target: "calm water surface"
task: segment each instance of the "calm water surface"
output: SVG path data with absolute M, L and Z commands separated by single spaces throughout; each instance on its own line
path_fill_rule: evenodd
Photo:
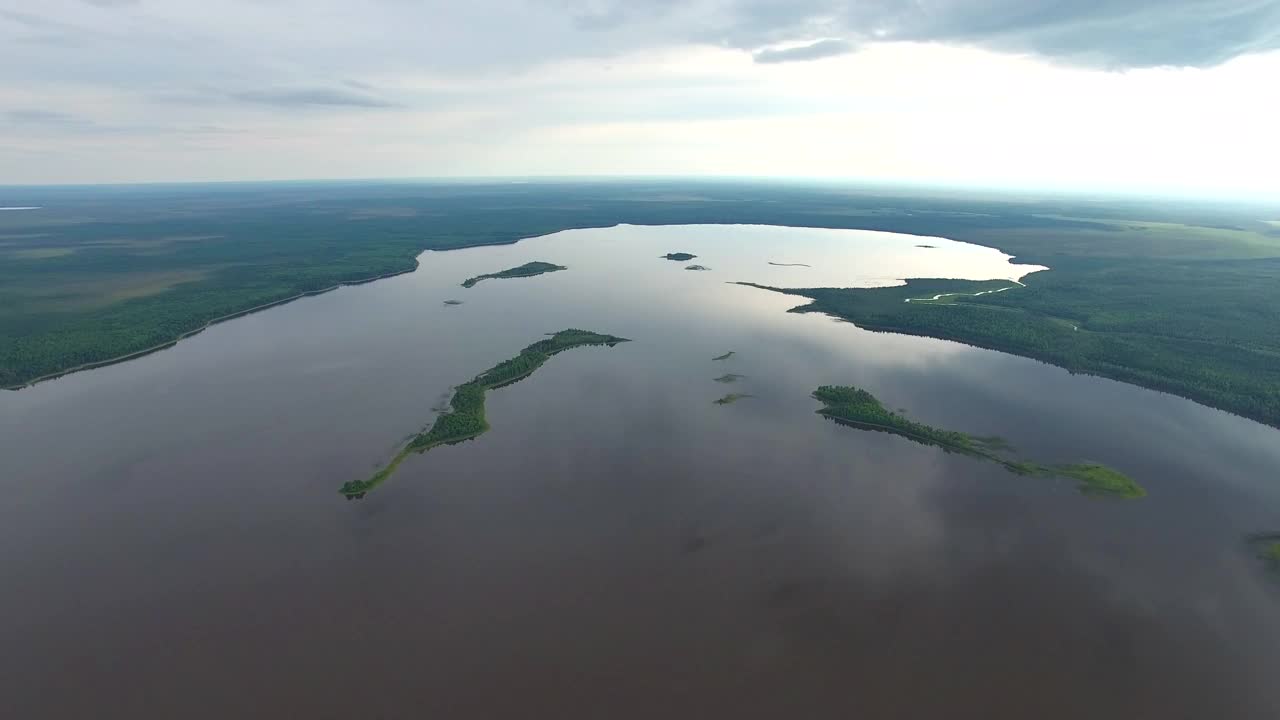
M 625 227 L 564 232 L 507 246 L 423 254 L 418 272 L 303 300 L 217 326 L 162 353 L 0 395 L 0 642 L 0 716 L 17 718 L 328 717 L 1264 718 L 1280 716 L 1280 582 L 1263 572 L 1242 535 L 1280 528 L 1280 433 L 1180 399 L 954 343 L 868 332 L 823 316 L 786 314 L 800 299 L 728 284 L 738 280 L 783 286 L 877 286 L 906 277 L 1020 278 L 1030 269 L 989 248 L 882 233 L 731 226 Z M 858 384 L 924 423 L 1005 437 L 1028 457 L 1047 462 L 1098 460 L 1131 474 L 1151 495 L 1132 503 L 1084 499 L 1068 482 L 1012 476 L 993 464 L 822 421 L 808 393 L 822 383 Z M 560 354 L 528 380 L 489 394 L 490 434 L 408 460 L 391 482 L 361 501 L 344 502 L 336 488 L 384 463 L 453 385 L 565 326 L 623 335 L 635 342 Z M 536 259 L 570 266 L 566 272 L 459 288 L 462 279 Z M 694 272 L 658 256 L 688 250 L 711 271 Z M 711 402 L 728 391 L 755 396 L 724 407 Z M 712 382 L 726 371 L 747 376 L 733 386 Z

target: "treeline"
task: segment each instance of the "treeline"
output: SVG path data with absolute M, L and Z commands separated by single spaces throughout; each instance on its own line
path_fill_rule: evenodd
M 407 187 L 257 188 L 251 192 L 155 190 L 115 197 L 107 204 L 93 191 L 59 201 L 81 223 L 24 227 L 16 217 L 5 231 L 15 233 L 4 253 L 45 248 L 72 248 L 70 255 L 34 260 L 0 256 L 0 387 L 14 386 L 74 367 L 105 362 L 169 343 L 217 318 L 339 284 L 413 269 L 417 252 L 507 242 L 573 227 L 606 227 L 617 223 L 660 224 L 747 222 L 837 227 L 865 225 L 866 216 L 839 218 L 830 211 L 860 204 L 880 206 L 883 197 L 858 198 L 811 189 L 790 191 L 769 186 L 704 186 L 702 192 L 722 195 L 720 203 L 669 201 L 654 203 L 643 192 L 670 193 L 669 183 L 640 183 L 635 200 L 620 200 L 619 187 L 592 183 L 539 186 Z M 141 297 L 119 301 L 112 292 L 129 296 L 161 274 L 190 272 L 193 279 Z M 502 272 L 516 277 L 562 268 L 550 263 L 531 263 Z M 907 231 L 940 231 L 947 218 L 938 216 Z M 1035 219 L 1036 224 L 1062 226 L 1063 221 Z M 895 200 L 936 207 L 936 201 Z M 921 222 L 904 215 L 892 222 Z M 1005 227 L 1010 218 L 988 220 Z M 408 209 L 403 215 L 378 213 Z
M 727 223 L 868 229 L 946 237 L 995 247 L 1055 270 L 1031 277 L 1029 293 L 1004 293 L 964 302 L 1013 307 L 1101 333 L 1130 333 L 1233 346 L 1251 351 L 1277 352 L 1277 261 L 1261 257 L 1280 254 L 1280 230 L 1254 220 L 1267 215 L 1227 208 L 1127 201 L 1081 203 L 1066 199 L 922 194 L 918 197 L 851 192 L 846 187 L 738 182 L 654 180 L 622 183 L 472 184 L 463 185 L 353 184 L 235 188 L 29 189 L 29 204 L 59 207 L 57 221 L 5 217 L 5 247 L 0 249 L 0 383 L 10 386 L 86 363 L 100 362 L 169 342 L 219 316 L 337 284 L 412 269 L 418 252 L 508 242 L 570 228 L 605 227 L 620 223 L 645 225 Z M 1241 400 L 1259 385 L 1230 389 L 1243 375 L 1235 368 L 1224 368 L 1228 378 L 1194 382 L 1203 390 L 1165 388 L 1276 424 L 1278 416 L 1267 401 L 1252 409 Z M 195 279 L 159 292 L 149 286 L 164 273 L 188 273 Z M 1024 327 L 1025 339 L 998 347 L 1015 353 L 1021 344 L 1045 341 Z M 23 252 L 72 250 L 69 254 L 34 259 Z M 1090 373 L 1120 375 L 1090 360 Z M 918 332 L 943 331 L 936 321 Z M 1245 262 L 1211 260 L 1224 257 L 1251 258 Z M 1174 351 L 1200 356 L 1192 347 Z

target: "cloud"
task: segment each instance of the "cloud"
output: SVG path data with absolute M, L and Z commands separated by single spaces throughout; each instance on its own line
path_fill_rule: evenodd
M 230 97 L 243 102 L 281 107 L 305 107 L 312 106 L 335 107 L 384 108 L 398 107 L 396 104 L 365 94 L 338 88 L 309 87 L 303 88 L 254 90 L 231 93 Z
M 854 46 L 845 40 L 833 39 L 827 39 L 801 46 L 782 49 L 766 49 L 758 51 L 753 54 L 754 61 L 758 63 L 776 63 L 813 60 L 845 54 L 854 51 Z
M 162 124 L 142 122 L 98 122 L 79 115 L 58 111 L 35 108 L 26 108 L 2 112 L 0 116 L 13 125 L 35 130 L 61 137 L 71 135 L 86 137 L 109 135 L 131 135 L 147 137 L 169 136 L 222 136 L 242 134 L 241 130 L 207 123 L 195 124 Z
M 1091 184 L 1105 168 L 1107 177 L 1274 188 L 1261 168 L 1274 164 L 1274 96 L 1267 92 L 1280 70 L 1280 25 L 1280 0 L 711 0 L 219 0 L 214 13 L 208 0 L 0 0 L 0 179 L 59 180 L 552 173 L 706 172 L 972 179 L 979 173 L 1016 182 L 1031 176 Z M 49 161 L 33 164 L 24 153 L 38 147 Z
M 1169 66 L 1212 66 L 1244 54 L 1280 48 L 1280 0 L 1076 0 L 935 0 L 931 2 L 883 1 L 820 3 L 839 17 L 841 26 L 859 33 L 864 41 L 893 40 L 925 41 L 977 46 L 992 50 L 1034 54 L 1068 64 L 1114 68 Z
M 753 51 L 761 62 L 808 58 L 799 50 L 791 59 L 769 48 L 781 44 L 807 43 L 824 48 L 822 38 L 843 38 L 850 47 L 892 41 L 933 42 L 1040 56 L 1063 64 L 1116 69 L 1163 66 L 1214 66 L 1238 56 L 1280 48 L 1280 0 L 971 0 L 731 0 L 719 2 L 693 0 L 700 12 L 681 14 L 679 24 L 689 28 L 692 39 Z M 621 15 L 591 0 L 592 16 L 619 20 L 640 14 Z M 653 0 L 653 14 L 669 11 L 668 0 Z
M 66 126 L 89 124 L 85 120 L 76 116 L 61 112 L 39 109 L 16 109 L 4 113 L 5 117 L 12 122 L 23 124 L 56 125 Z

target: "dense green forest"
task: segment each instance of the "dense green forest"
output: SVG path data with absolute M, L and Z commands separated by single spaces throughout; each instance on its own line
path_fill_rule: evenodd
M 795 312 L 822 312 L 845 318 L 867 329 L 938 337 L 1042 360 L 1076 372 L 1094 374 L 1177 394 L 1273 425 L 1280 425 L 1280 314 L 1273 309 L 1280 280 L 1280 260 L 1260 259 L 1245 261 L 1210 261 L 1215 271 L 1205 275 L 1180 262 L 1133 263 L 1123 272 L 1112 269 L 1080 270 L 1075 263 L 1027 277 L 1025 288 L 976 296 L 954 295 L 937 302 L 903 302 L 948 293 L 972 293 L 1009 285 L 1003 281 L 910 280 L 905 286 L 885 288 L 773 289 L 813 300 Z
M 994 247 L 1053 269 L 1030 276 L 1024 289 L 935 305 L 878 302 L 880 290 L 804 290 L 818 308 L 874 328 L 957 340 L 1176 393 L 1280 427 L 1280 281 L 1280 228 L 1263 221 L 1280 218 L 1280 208 L 1111 198 L 1041 197 L 843 186 L 834 184 L 654 180 L 532 183 L 296 183 L 57 188 L 0 188 L 5 204 L 44 208 L 0 215 L 0 387 L 17 387 L 43 377 L 161 347 L 216 320 L 307 293 L 414 269 L 419 252 L 503 243 L 569 228 L 635 224 L 732 223 L 866 229 L 945 237 Z
M 685 252 L 676 252 L 672 253 L 669 253 L 663 256 L 664 259 L 683 262 L 694 259 L 698 256 Z
M 519 266 L 498 272 L 480 275 L 465 280 L 461 285 L 465 288 L 471 288 L 481 281 L 488 279 L 502 279 L 531 277 L 547 273 L 566 270 L 567 267 L 540 261 L 533 261 Z
M 941 429 L 915 422 L 884 407 L 880 400 L 864 389 L 848 386 L 820 386 L 812 395 L 824 405 L 816 412 L 838 423 L 857 428 L 892 433 L 923 444 L 937 446 L 949 452 L 955 452 L 997 462 L 1010 471 L 1022 475 L 1063 477 L 1075 480 L 1078 488 L 1083 494 L 1131 499 L 1145 496 L 1145 490 L 1131 479 L 1114 469 L 1095 463 L 1049 465 L 1013 459 L 1008 456 L 1010 449 L 1002 439 L 977 437 L 960 432 Z
M 368 479 L 345 482 L 339 491 L 349 499 L 359 499 L 388 479 L 410 453 L 423 453 L 440 445 L 459 442 L 479 436 L 490 428 L 485 416 L 485 397 L 487 391 L 507 386 L 529 376 L 546 362 L 551 356 L 569 349 L 592 345 L 606 345 L 611 347 L 628 339 L 576 329 L 566 329 L 525 347 L 516 357 L 506 360 L 479 374 L 471 380 L 456 387 L 447 411 L 440 414 L 429 429 L 413 437 L 389 463 Z

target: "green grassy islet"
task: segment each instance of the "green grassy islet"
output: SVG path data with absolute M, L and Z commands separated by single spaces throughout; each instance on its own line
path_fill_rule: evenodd
M 612 346 L 629 340 L 620 337 L 576 329 L 566 329 L 528 346 L 515 357 L 498 364 L 456 388 L 447 410 L 440 415 L 428 430 L 414 436 L 386 466 L 367 479 L 348 481 L 340 488 L 340 492 L 349 499 L 359 499 L 387 480 L 411 453 L 422 453 L 441 445 L 457 443 L 477 437 L 490 429 L 485 414 L 485 397 L 487 391 L 503 387 L 528 377 L 554 355 L 573 348 L 594 345 Z
M 960 453 L 996 462 L 1015 474 L 1060 477 L 1076 480 L 1081 494 L 1126 499 L 1145 497 L 1146 491 L 1130 478 L 1116 470 L 1097 463 L 1050 465 L 1013 459 L 1008 456 L 1009 446 L 1002 438 L 973 436 L 966 433 L 942 429 L 916 422 L 888 409 L 868 391 L 853 386 L 820 386 L 812 395 L 824 405 L 816 412 L 838 423 L 856 428 L 892 433 L 923 444 L 935 445 L 947 451 Z
M 462 287 L 467 288 L 473 287 L 480 282 L 487 279 L 503 279 L 531 277 L 547 273 L 565 270 L 568 267 L 540 261 L 534 261 L 519 266 L 498 272 L 480 275 L 467 279 L 462 283 Z

